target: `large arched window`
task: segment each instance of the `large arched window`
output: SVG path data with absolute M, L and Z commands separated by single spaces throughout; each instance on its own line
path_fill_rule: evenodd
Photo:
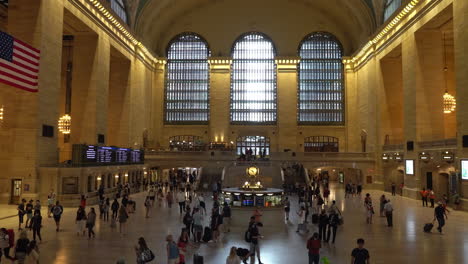
M 402 1 L 403 0 L 386 0 L 386 3 L 384 9 L 384 22 L 388 20 L 401 5 Z
M 128 21 L 126 9 L 123 0 L 107 0 L 110 2 L 112 10 L 114 11 L 119 18 L 127 24 L 128 24 Z
M 344 85 L 342 55 L 342 47 L 338 40 L 333 36 L 327 33 L 318 32 L 307 36 L 301 43 L 299 49 L 299 55 L 301 59 L 299 67 L 298 94 L 298 123 L 301 125 L 344 125 Z
M 276 52 L 272 41 L 266 36 L 260 33 L 248 33 L 241 36 L 234 44 L 232 51 L 232 55 L 233 59 L 231 77 L 231 86 L 230 119 L 232 124 L 275 124 L 276 122 L 277 95 L 276 86 L 276 67 L 274 59 Z
M 205 40 L 199 36 L 193 33 L 184 33 L 174 38 L 170 43 L 168 47 L 167 54 L 168 59 L 167 64 L 165 90 L 165 124 L 206 124 L 209 120 L 209 69 L 208 58 L 210 55 L 210 51 Z

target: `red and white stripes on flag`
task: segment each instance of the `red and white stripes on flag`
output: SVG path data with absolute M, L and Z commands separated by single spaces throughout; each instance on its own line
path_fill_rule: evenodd
M 0 32 L 0 82 L 4 83 L 11 86 L 31 92 L 38 92 L 38 77 L 39 69 L 40 51 L 4 32 Z

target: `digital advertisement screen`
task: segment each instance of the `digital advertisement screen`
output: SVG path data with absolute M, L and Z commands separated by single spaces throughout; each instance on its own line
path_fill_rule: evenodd
M 414 160 L 405 160 L 405 173 L 408 175 L 414 175 Z
M 468 160 L 461 160 L 461 176 L 462 180 L 468 180 Z

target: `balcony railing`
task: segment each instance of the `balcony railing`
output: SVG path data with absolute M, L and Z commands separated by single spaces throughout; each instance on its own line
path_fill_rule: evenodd
M 432 141 L 426 141 L 418 142 L 418 145 L 420 149 L 439 149 L 456 148 L 457 144 L 457 139 L 455 138 L 450 138 L 452 139 L 447 139 Z
M 404 151 L 404 144 L 388 144 L 383 146 L 383 151 Z

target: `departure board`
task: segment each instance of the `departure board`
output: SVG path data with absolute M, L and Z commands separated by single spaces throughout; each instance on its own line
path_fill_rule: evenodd
M 144 151 L 139 149 L 123 148 L 111 146 L 102 146 L 90 145 L 74 144 L 73 147 L 73 156 L 72 161 L 74 164 L 91 165 L 102 165 L 119 164 L 123 165 L 128 164 L 139 164 L 144 163 Z

